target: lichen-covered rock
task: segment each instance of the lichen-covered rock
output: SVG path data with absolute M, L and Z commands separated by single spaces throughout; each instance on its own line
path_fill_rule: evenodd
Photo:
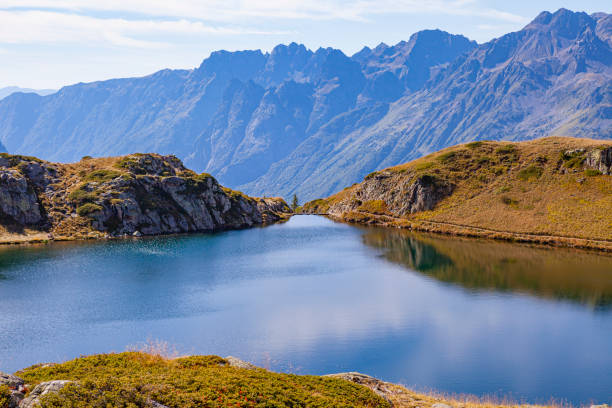
M 356 372 L 348 372 L 346 373 L 330 374 L 329 377 L 338 378 L 351 382 L 366 386 L 371 389 L 377 394 L 392 404 L 392 402 L 389 396 L 392 392 L 389 388 L 390 384 L 376 378 L 363 374 Z
M 10 389 L 10 394 L 7 407 L 1 407 L 4 408 L 15 408 L 19 407 L 20 402 L 24 399 L 25 386 L 25 382 L 20 378 L 13 375 L 0 372 L 0 386 L 6 386 Z
M 228 356 L 224 359 L 228 362 L 229 366 L 238 368 L 247 369 L 257 369 L 258 367 L 248 362 L 242 360 L 238 358 L 232 356 Z
M 43 219 L 37 195 L 25 176 L 15 169 L 0 169 L 0 209 L 4 218 L 8 218 L 5 222 L 14 222 L 23 225 L 34 225 L 40 223 Z
M 273 198 L 261 198 L 257 200 L 257 206 L 259 211 L 262 215 L 263 219 L 265 223 L 272 223 L 287 218 L 287 215 L 292 213 L 291 209 L 283 199 L 279 197 L 275 197 Z
M 585 162 L 585 166 L 594 170 L 600 171 L 603 174 L 608 175 L 612 175 L 612 148 L 604 148 L 602 149 L 595 149 L 587 154 Z
M 362 210 L 372 213 L 386 213 L 403 216 L 417 212 L 430 210 L 434 208 L 437 203 L 452 193 L 454 186 L 446 181 L 426 175 L 411 177 L 407 177 L 403 174 L 381 171 L 369 176 L 353 190 L 353 194 L 331 204 L 326 213 L 338 216 L 344 213 Z M 377 209 L 367 208 L 376 202 Z
M 167 406 L 157 402 L 157 401 L 150 399 L 148 399 L 146 403 L 148 408 L 169 408 Z
M 61 380 L 50 381 L 41 383 L 36 386 L 28 396 L 28 397 L 22 400 L 19 405 L 19 408 L 35 408 L 40 402 L 40 398 L 45 395 L 49 393 L 55 393 L 60 391 L 64 387 L 73 381 Z
M 20 378 L 13 375 L 0 372 L 0 385 L 5 385 L 9 387 L 11 389 L 17 389 L 22 386 L 24 385 L 24 381 Z

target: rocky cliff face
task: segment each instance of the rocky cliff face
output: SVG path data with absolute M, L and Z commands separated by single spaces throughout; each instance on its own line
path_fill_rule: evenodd
M 601 149 L 597 149 L 589 153 L 585 160 L 585 165 L 592 169 L 600 172 L 606 175 L 612 175 L 612 148 L 603 148 Z
M 362 211 L 378 215 L 391 214 L 398 216 L 406 216 L 419 212 L 431 210 L 435 207 L 437 203 L 452 193 L 454 187 L 452 183 L 426 175 L 405 175 L 407 174 L 383 170 L 369 175 L 363 182 L 352 187 L 350 194 L 339 194 L 340 199 L 331 201 L 329 205 L 316 207 L 317 199 L 314 201 L 315 207 L 306 206 L 309 212 L 319 212 L 337 216 L 356 211 Z
M 63 237 L 139 235 L 149 235 L 244 228 L 278 220 L 291 211 L 282 199 L 256 199 L 223 187 L 209 174 L 197 174 L 186 168 L 176 157 L 151 154 L 138 154 L 116 158 L 97 159 L 85 158 L 78 163 L 64 165 L 46 162 L 30 157 L 5 155 L 0 158 L 0 209 L 2 213 L 2 224 L 7 230 L 14 231 L 25 228 L 48 231 L 53 238 Z

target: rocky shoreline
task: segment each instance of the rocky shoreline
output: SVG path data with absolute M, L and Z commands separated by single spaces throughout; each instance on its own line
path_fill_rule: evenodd
M 222 186 L 210 175 L 196 173 L 186 168 L 176 157 L 153 154 L 135 154 L 121 157 L 96 159 L 87 157 L 77 163 L 67 164 L 45 162 L 36 158 L 16 155 L 0 154 L 0 243 L 28 243 L 85 239 L 92 239 L 214 231 L 245 228 L 269 224 L 287 219 L 292 211 L 282 198 L 254 198 Z

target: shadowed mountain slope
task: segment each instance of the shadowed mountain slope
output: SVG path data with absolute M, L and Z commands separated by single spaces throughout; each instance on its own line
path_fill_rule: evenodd
M 610 138 L 612 127 L 612 19 L 605 13 L 590 15 L 561 9 L 554 13 L 544 12 L 522 30 L 479 45 L 461 36 L 430 29 L 415 34 L 407 42 L 364 49 L 351 57 L 331 48 L 312 51 L 296 43 L 276 46 L 269 54 L 259 51 L 215 52 L 194 70 L 164 70 L 143 78 L 129 78 L 69 86 L 52 95 L 14 94 L 0 101 L 0 140 L 11 153 L 27 154 L 62 162 L 74 161 L 85 155 L 120 155 L 142 150 L 177 155 L 190 167 L 216 174 L 222 183 L 258 195 L 275 193 L 288 197 L 296 193 L 303 199 L 326 195 L 358 180 L 374 169 L 394 165 L 453 144 L 480 139 L 522 140 L 550 134 L 597 138 Z

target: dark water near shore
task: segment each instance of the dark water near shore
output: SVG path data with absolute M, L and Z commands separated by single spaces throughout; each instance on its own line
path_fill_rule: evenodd
M 416 235 L 394 230 L 356 228 L 313 216 L 298 216 L 283 225 L 225 233 L 106 242 L 56 244 L 37 247 L 0 249 L 0 371 L 12 372 L 34 363 L 65 360 L 84 354 L 117 351 L 150 339 L 168 342 L 183 353 L 234 355 L 272 369 L 307 374 L 358 371 L 421 389 L 434 389 L 452 393 L 497 394 L 531 402 L 563 399 L 575 404 L 612 401 L 612 257 L 558 249 L 539 249 L 517 245 Z

